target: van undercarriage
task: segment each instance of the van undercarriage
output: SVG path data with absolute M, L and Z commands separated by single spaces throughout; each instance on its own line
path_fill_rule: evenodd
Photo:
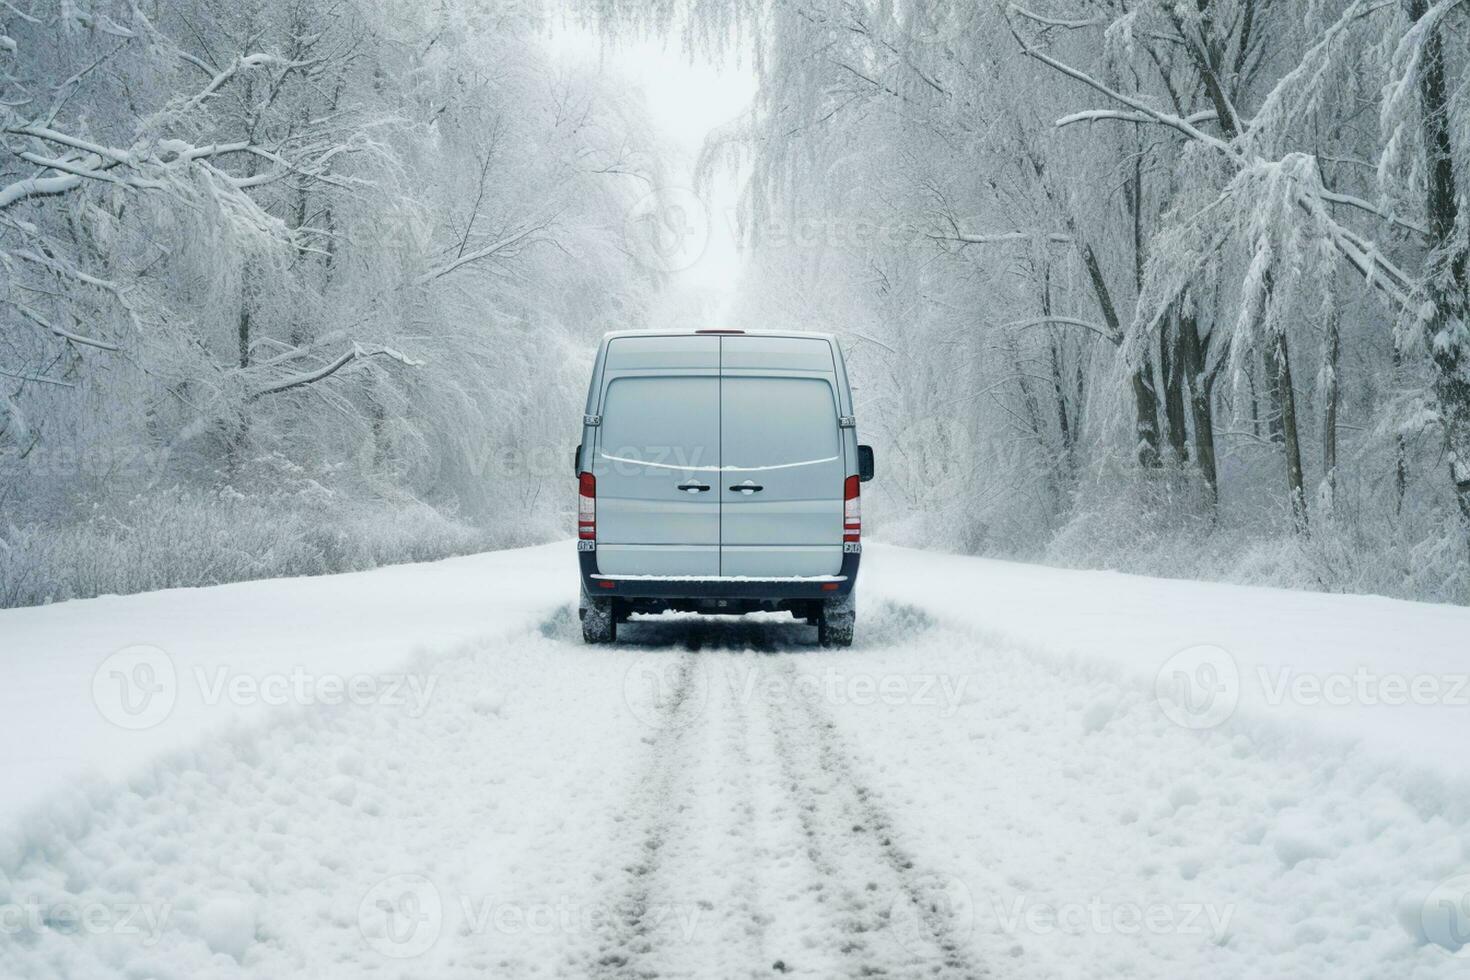
M 838 575 L 765 579 L 741 577 L 607 576 L 598 572 L 595 550 L 578 551 L 583 593 L 579 611 L 585 638 L 590 642 L 613 642 L 617 625 L 636 613 L 655 614 L 667 611 L 690 612 L 711 615 L 737 615 L 758 611 L 785 611 L 818 627 L 819 640 L 823 645 L 844 646 L 851 642 L 855 616 L 854 589 L 861 553 L 856 549 L 845 552 Z

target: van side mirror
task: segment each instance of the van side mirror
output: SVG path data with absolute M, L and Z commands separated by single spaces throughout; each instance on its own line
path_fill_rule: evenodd
M 858 474 L 861 482 L 867 482 L 873 480 L 875 473 L 875 459 L 872 447 L 867 445 L 861 445 L 857 446 L 858 454 Z
M 580 457 L 583 445 L 579 444 L 574 452 L 574 475 L 580 476 Z

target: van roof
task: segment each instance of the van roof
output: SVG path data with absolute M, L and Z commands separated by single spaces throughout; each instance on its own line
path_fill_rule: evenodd
M 731 328 L 693 328 L 678 330 L 627 330 L 607 332 L 603 338 L 603 344 L 614 339 L 629 337 L 670 337 L 703 335 L 743 335 L 763 337 L 798 338 L 834 341 L 836 336 L 829 332 L 803 331 L 735 330 Z

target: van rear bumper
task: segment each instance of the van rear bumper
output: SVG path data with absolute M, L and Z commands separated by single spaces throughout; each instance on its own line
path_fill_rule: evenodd
M 769 601 L 796 599 L 822 599 L 849 595 L 854 587 L 860 561 L 860 552 L 845 552 L 839 574 L 829 576 L 778 578 L 726 577 L 674 577 L 601 575 L 598 571 L 596 551 L 578 551 L 582 583 L 589 596 L 638 599 L 745 599 Z

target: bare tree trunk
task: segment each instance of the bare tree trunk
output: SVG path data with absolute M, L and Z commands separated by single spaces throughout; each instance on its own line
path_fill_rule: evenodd
M 381 400 L 378 396 L 376 391 L 370 389 L 368 394 L 369 408 L 369 415 L 373 437 L 373 463 L 375 470 L 381 471 L 384 467 L 387 459 L 388 447 L 388 438 L 386 422 L 386 413 Z
M 1395 514 L 1401 516 L 1406 495 L 1408 475 L 1407 445 L 1402 429 L 1398 428 L 1395 432 L 1394 472 L 1395 476 Z M 1401 383 L 1403 357 L 1402 346 L 1396 335 L 1392 345 L 1392 360 L 1394 384 Z
M 249 288 L 247 285 L 242 291 L 240 299 L 240 309 L 237 325 L 238 363 L 240 368 L 246 368 L 250 367 L 252 326 Z
M 1206 344 L 1199 336 L 1197 317 L 1191 313 L 1181 315 L 1179 326 L 1183 372 L 1188 378 L 1192 419 L 1194 427 L 1194 458 L 1206 486 L 1211 508 L 1216 507 L 1218 496 L 1218 477 L 1214 440 L 1212 402 L 1214 379 L 1206 370 Z
M 1067 469 L 1066 480 L 1069 487 L 1075 485 L 1078 465 L 1076 449 L 1076 434 L 1068 406 L 1064 373 L 1064 361 L 1055 331 L 1050 331 L 1049 336 L 1049 348 L 1051 375 L 1058 425 Z M 1050 270 L 1048 266 L 1043 268 L 1042 279 L 1041 310 L 1043 317 L 1051 317 L 1053 313 Z
M 1158 417 L 1158 402 L 1146 367 L 1133 372 L 1132 383 L 1136 412 L 1135 418 L 1136 450 L 1139 463 L 1146 468 L 1158 468 L 1161 463 L 1159 448 Z
M 1244 373 L 1249 391 L 1250 417 L 1253 436 L 1257 439 L 1261 439 L 1261 421 L 1259 405 L 1259 397 L 1255 379 L 1255 371 L 1248 366 Z
M 1270 442 L 1280 446 L 1285 440 L 1281 384 L 1282 366 L 1279 360 L 1279 353 L 1274 342 L 1268 340 L 1262 350 L 1262 365 L 1266 399 L 1266 427 Z
M 1060 512 L 1064 499 L 1064 494 L 1059 475 L 1059 467 L 1053 448 L 1049 442 L 1041 414 L 1039 400 L 1029 381 L 1024 361 L 1013 333 L 1008 339 L 1006 346 L 1015 368 L 1024 416 L 1020 419 L 1029 431 L 1044 459 L 1049 476 L 1048 489 L 1052 497 L 1056 511 Z
M 1291 500 L 1294 525 L 1299 533 L 1307 530 L 1308 520 L 1294 392 L 1287 339 L 1283 330 L 1269 342 L 1272 348 L 1271 360 L 1276 364 L 1278 372 L 1275 379 L 1281 407 L 1280 421 L 1285 449 L 1288 488 Z
M 1335 306 L 1328 319 L 1324 353 L 1323 378 L 1324 409 L 1322 435 L 1323 445 L 1323 499 L 1325 511 L 1329 518 L 1334 514 L 1337 483 L 1337 424 L 1340 401 L 1339 365 L 1340 361 L 1340 318 Z
M 1185 403 L 1183 385 L 1183 359 L 1180 336 L 1181 332 L 1177 313 L 1171 313 L 1167 319 L 1160 340 L 1160 364 L 1164 390 L 1164 420 L 1168 441 L 1175 461 L 1182 465 L 1188 458 L 1188 435 L 1185 417 Z
M 1077 469 L 1076 436 L 1068 408 L 1062 358 L 1055 337 L 1050 342 L 1050 363 L 1058 423 L 1068 470 L 1068 481 L 1075 481 Z
M 1161 463 L 1161 442 L 1159 430 L 1158 399 L 1152 381 L 1152 365 L 1146 360 L 1134 374 L 1132 380 L 1135 402 L 1135 429 L 1137 458 L 1144 468 L 1157 468 Z M 1135 289 L 1142 289 L 1146 258 L 1143 219 L 1143 153 L 1141 147 L 1135 155 L 1133 172 L 1125 188 L 1132 220 Z M 1089 246 L 1084 253 L 1084 259 L 1098 295 L 1109 327 L 1116 336 L 1122 337 L 1122 330 L 1110 297 L 1105 289 L 1098 264 Z

